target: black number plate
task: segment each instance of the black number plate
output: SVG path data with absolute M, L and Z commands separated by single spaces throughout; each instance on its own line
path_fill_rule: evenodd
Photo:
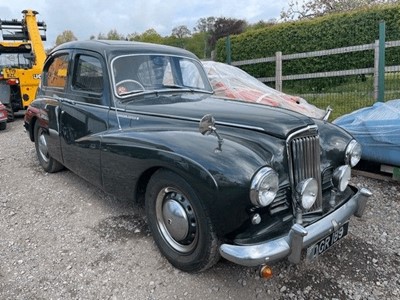
M 349 223 L 347 222 L 331 234 L 322 239 L 315 244 L 311 246 L 307 249 L 307 259 L 310 260 L 314 259 L 325 252 L 326 251 L 337 242 L 347 235 L 348 231 L 348 227 Z

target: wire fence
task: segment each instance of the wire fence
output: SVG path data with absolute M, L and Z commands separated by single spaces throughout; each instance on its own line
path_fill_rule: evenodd
M 333 110 L 331 119 L 364 107 L 373 105 L 375 102 L 396 99 L 400 99 L 400 55 L 392 55 L 385 62 L 385 53 L 391 48 L 400 51 L 400 41 L 394 41 L 386 42 L 380 39 L 373 43 L 325 50 L 285 55 L 277 51 L 275 56 L 241 61 L 233 61 L 232 65 L 245 69 L 251 65 L 260 64 L 270 68 L 273 63 L 275 70 L 275 76 L 259 78 L 259 80 L 276 89 L 292 95 L 300 96 L 321 109 L 326 109 L 329 105 Z M 331 55 L 336 59 L 344 60 L 349 59 L 349 69 L 332 71 L 316 72 L 297 74 L 285 74 L 285 65 L 296 62 L 301 70 L 301 60 L 314 59 L 320 59 Z M 356 52 L 362 52 L 364 56 L 369 58 L 362 68 L 351 68 Z

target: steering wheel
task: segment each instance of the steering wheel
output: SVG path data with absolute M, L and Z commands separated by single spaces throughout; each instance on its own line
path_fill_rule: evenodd
M 144 91 L 145 89 L 143 85 L 139 82 L 135 80 L 129 79 L 125 79 L 127 80 L 123 80 L 117 83 L 116 86 L 118 94 L 122 94 L 131 92 L 132 91 L 136 91 L 140 90 Z

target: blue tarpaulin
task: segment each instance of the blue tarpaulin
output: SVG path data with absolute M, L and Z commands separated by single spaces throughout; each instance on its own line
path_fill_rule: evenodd
M 362 146 L 363 150 L 362 159 L 366 160 L 394 166 L 400 166 L 400 100 L 392 100 L 384 103 L 379 102 L 370 107 L 364 108 L 338 118 L 332 122 L 343 128 L 353 135 Z

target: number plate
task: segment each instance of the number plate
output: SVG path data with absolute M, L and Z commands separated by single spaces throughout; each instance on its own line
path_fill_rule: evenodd
M 307 250 L 307 254 L 306 258 L 309 260 L 313 260 L 314 259 L 325 252 L 326 251 L 337 242 L 347 235 L 348 231 L 348 227 L 349 223 L 347 221 L 345 224 L 331 234 L 327 236 L 308 248 Z

